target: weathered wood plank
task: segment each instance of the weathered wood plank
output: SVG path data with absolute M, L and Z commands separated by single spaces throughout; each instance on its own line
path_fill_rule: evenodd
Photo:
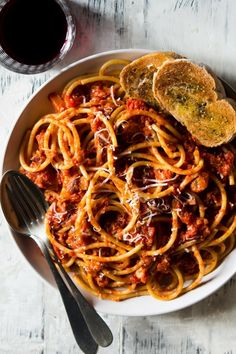
M 236 289 L 236 278 L 233 278 L 229 283 L 216 293 L 198 304 L 177 312 L 160 316 L 133 318 L 125 318 L 123 325 L 123 350 L 122 354 L 150 354 L 200 353 L 207 353 L 211 354 L 236 353 L 236 348 L 234 345 L 234 335 L 236 308 L 236 300 L 234 296 Z

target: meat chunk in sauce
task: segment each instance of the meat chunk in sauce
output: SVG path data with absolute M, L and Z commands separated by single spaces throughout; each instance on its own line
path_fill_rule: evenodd
M 201 172 L 198 177 L 195 178 L 192 182 L 190 186 L 190 188 L 193 192 L 198 193 L 202 192 L 203 191 L 208 187 L 209 179 L 209 174 L 206 172 Z
M 157 272 L 166 273 L 169 271 L 170 267 L 170 258 L 166 255 L 162 255 L 158 257 L 157 258 L 157 263 L 156 268 Z
M 191 223 L 187 224 L 187 230 L 182 232 L 181 233 L 180 235 L 181 243 L 193 240 L 193 239 L 198 240 L 204 240 L 210 233 L 209 226 L 208 228 L 208 223 L 207 219 L 198 217 L 196 217 Z
M 139 99 L 137 99 L 129 98 L 127 101 L 126 106 L 128 110 L 147 110 L 148 107 L 147 106 L 145 102 Z
M 220 152 L 216 154 L 207 152 L 204 151 L 202 154 L 204 158 L 206 164 L 210 171 L 215 172 L 224 177 L 225 177 L 229 176 L 232 171 L 234 162 L 234 154 L 230 151 L 224 152 Z
M 41 171 L 35 172 L 30 172 L 23 169 L 20 169 L 20 172 L 24 174 L 34 183 L 40 188 L 43 189 L 48 189 L 48 188 L 56 185 L 56 172 L 52 167 L 48 166 L 48 167 Z
M 173 178 L 174 174 L 172 171 L 165 169 L 166 170 L 162 169 L 155 169 L 155 178 L 158 180 L 162 181 L 169 180 Z
M 145 248 L 150 249 L 152 246 L 154 242 L 154 239 L 156 234 L 156 230 L 154 226 L 140 225 L 142 226 L 136 227 L 134 231 L 131 231 L 127 234 L 123 235 L 123 240 L 126 241 L 131 244 L 143 244 Z
M 181 207 L 180 202 L 178 205 L 178 215 L 182 223 L 182 230 L 179 237 L 180 237 L 179 242 L 182 243 L 193 240 L 203 240 L 210 234 L 210 230 L 208 226 L 208 220 L 204 218 L 195 215 L 195 212 L 190 210 L 186 207 Z

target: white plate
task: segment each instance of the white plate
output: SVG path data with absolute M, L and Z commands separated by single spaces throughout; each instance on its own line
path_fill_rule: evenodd
M 27 128 L 32 127 L 39 117 L 51 111 L 51 106 L 48 99 L 48 94 L 55 91 L 60 91 L 68 81 L 77 76 L 85 73 L 94 72 L 101 64 L 110 59 L 115 58 L 134 59 L 151 51 L 146 50 L 138 50 L 130 49 L 126 50 L 119 50 L 102 53 L 85 58 L 67 67 L 59 74 L 42 86 L 32 97 L 28 102 L 17 120 L 11 130 L 11 134 L 6 147 L 4 158 L 2 165 L 2 173 L 9 169 L 17 169 L 19 165 L 18 157 L 20 144 Z M 220 266 L 213 272 L 204 278 L 201 286 L 171 301 L 159 301 L 151 297 L 147 296 L 140 297 L 119 302 L 113 302 L 96 298 L 89 294 L 85 294 L 88 299 L 92 302 L 97 310 L 104 313 L 130 316 L 151 315 L 163 314 L 181 309 L 191 305 L 201 300 L 214 292 L 226 282 L 234 275 L 236 268 L 236 250 L 233 250 Z M 17 244 L 27 260 L 42 277 L 53 285 L 55 285 L 46 262 L 38 249 L 31 240 L 21 237 L 16 237 L 17 235 L 13 233 L 12 234 Z

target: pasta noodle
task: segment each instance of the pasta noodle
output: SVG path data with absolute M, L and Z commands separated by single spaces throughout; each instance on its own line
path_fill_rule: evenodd
M 119 71 L 128 61 L 115 59 L 104 63 L 97 73 L 76 78 L 67 84 L 61 93 L 52 93 L 49 97 L 55 112 L 42 116 L 26 135 L 20 151 L 21 171 L 42 189 L 50 206 L 45 217 L 45 226 L 48 237 L 64 267 L 70 272 L 79 285 L 103 299 L 122 300 L 137 296 L 150 295 L 162 300 L 171 300 L 199 285 L 204 275 L 213 271 L 233 248 L 236 227 L 235 204 L 236 197 L 234 158 L 235 149 L 232 143 L 212 150 L 198 145 L 187 131 L 173 118 L 157 111 L 140 100 L 128 98 L 120 86 Z

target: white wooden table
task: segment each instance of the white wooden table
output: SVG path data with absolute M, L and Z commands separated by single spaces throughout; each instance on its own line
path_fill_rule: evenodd
M 18 75 L 0 67 L 0 149 L 1 155 L 7 136 L 10 123 L 14 120 L 27 98 L 47 79 L 59 71 L 64 66 L 82 57 L 106 50 L 122 48 L 147 48 L 159 50 L 172 50 L 190 57 L 197 61 L 208 63 L 217 73 L 225 78 L 236 87 L 236 0 L 78 0 L 71 0 L 71 4 L 78 22 L 78 34 L 72 51 L 60 65 L 45 73 L 33 76 Z M 58 292 L 42 281 L 25 261 L 8 233 L 5 222 L 1 216 L 0 221 L 0 354 L 70 354 L 81 353 L 76 344 L 70 329 Z M 114 334 L 114 342 L 108 349 L 99 349 L 99 353 L 120 354 L 231 354 L 236 353 L 236 276 L 216 293 L 198 304 L 181 311 L 161 316 L 132 318 L 104 316 Z

